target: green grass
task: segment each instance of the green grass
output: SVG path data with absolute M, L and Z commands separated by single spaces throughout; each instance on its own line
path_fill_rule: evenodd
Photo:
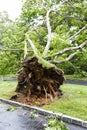
M 43 108 L 47 110 L 51 110 L 51 111 L 60 113 L 67 114 L 67 115 L 82 119 L 87 120 L 87 88 L 86 86 L 78 85 L 64 84 L 62 87 L 62 89 L 64 93 L 64 95 L 62 96 L 63 97 L 53 102 L 52 104 L 44 106 Z
M 76 75 L 65 75 L 65 79 L 67 79 L 74 80 L 72 79 L 77 80 L 75 79 L 80 80 L 87 80 L 87 76 L 83 77 L 82 78 L 79 74 L 78 76 Z
M 10 78 L 9 77 L 13 78 L 17 77 L 17 74 L 7 74 L 5 75 L 0 75 L 0 78 L 4 78 L 2 77 L 6 78 Z
M 0 81 L 0 98 L 10 99 L 11 96 L 15 94 L 15 92 L 14 92 L 17 85 L 17 82 L 12 82 L 4 81 Z
M 61 86 L 61 88 L 64 94 L 63 95 L 60 99 L 54 101 L 52 104 L 44 106 L 43 109 L 50 110 L 54 112 L 56 112 L 66 114 L 70 116 L 76 117 L 82 119 L 87 120 L 87 86 L 77 85 L 67 84 L 63 84 L 65 85 Z M 0 98 L 10 99 L 11 96 L 15 94 L 15 92 L 14 92 L 17 85 L 17 82 L 16 82 L 0 81 Z

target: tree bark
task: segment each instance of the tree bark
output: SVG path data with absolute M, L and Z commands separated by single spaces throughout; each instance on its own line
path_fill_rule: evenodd
M 24 59 L 27 57 L 28 53 L 27 46 L 27 42 L 25 40 L 24 49 Z
M 73 42 L 78 36 L 82 31 L 86 29 L 86 26 L 85 26 L 82 28 L 72 36 L 68 39 L 69 40 L 71 40 Z M 67 40 L 66 40 L 66 41 L 67 41 Z
M 50 62 L 50 63 L 55 64 L 60 64 L 70 60 L 76 56 L 77 54 L 77 52 L 74 53 L 70 55 L 66 58 L 64 60 L 56 61 L 55 60 L 51 61 Z
M 56 5 L 53 5 L 47 12 L 46 16 L 46 20 L 48 32 L 47 43 L 43 52 L 43 57 L 46 55 L 51 45 L 51 31 L 50 18 L 50 13 L 54 11 L 56 12 L 56 11 L 60 10 L 60 7 L 68 0 L 63 0 L 65 1 L 60 1 L 60 3 Z
M 83 50 L 81 49 L 87 45 L 87 41 L 86 41 L 81 44 L 79 46 L 66 48 L 50 56 L 45 57 L 45 58 L 56 57 L 54 56 L 59 56 L 67 52 L 74 50 Z
M 37 49 L 33 43 L 31 39 L 29 39 L 27 33 L 26 36 L 28 42 L 33 50 L 34 54 L 37 55 L 38 55 L 37 50 Z

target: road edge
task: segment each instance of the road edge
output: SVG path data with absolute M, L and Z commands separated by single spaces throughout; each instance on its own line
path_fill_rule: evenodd
M 0 101 L 7 104 L 11 105 L 15 105 L 16 106 L 21 107 L 26 110 L 34 110 L 38 112 L 40 114 L 45 116 L 54 115 L 55 116 L 60 120 L 64 121 L 64 122 L 76 125 L 86 128 L 87 128 L 87 121 L 82 120 L 78 118 L 76 118 L 69 116 L 66 115 L 61 113 L 57 113 L 50 111 L 44 110 L 40 108 L 35 107 L 24 104 L 10 100 L 4 99 L 5 98 L 0 98 Z

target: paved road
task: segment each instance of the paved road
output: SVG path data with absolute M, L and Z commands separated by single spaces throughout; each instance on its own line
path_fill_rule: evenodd
M 41 115 L 34 119 L 31 119 L 30 116 L 30 112 L 27 110 L 22 109 L 21 107 L 17 107 L 16 109 L 12 111 L 13 110 L 7 111 L 7 109 L 12 107 L 11 105 L 5 104 L 1 102 L 0 105 L 0 130 L 44 130 L 44 124 L 48 123 L 46 122 L 48 121 L 44 118 L 46 117 L 41 116 Z M 66 124 L 70 129 L 71 130 L 87 130 L 87 129 L 80 127 L 74 125 Z
M 66 124 L 66 126 L 70 128 L 70 130 L 87 130 L 87 128 L 83 128 L 79 126 L 70 124 Z
M 64 84 L 65 83 L 71 84 L 75 84 L 87 86 L 87 81 L 85 80 L 65 80 Z

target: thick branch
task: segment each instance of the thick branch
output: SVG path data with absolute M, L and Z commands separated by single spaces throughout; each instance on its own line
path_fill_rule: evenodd
M 38 7 L 38 0 L 36 0 L 36 3 Z
M 48 37 L 46 46 L 44 50 L 43 55 L 44 57 L 46 55 L 50 47 L 51 43 L 51 30 L 50 19 L 50 15 L 49 17 L 50 13 L 50 12 L 55 11 L 61 10 L 60 9 L 60 8 L 64 2 L 68 1 L 66 0 L 62 1 L 59 1 L 61 2 L 57 5 L 53 5 L 47 12 L 46 16 L 46 20 L 48 32 Z
M 42 5 L 44 5 L 45 1 L 46 0 L 42 0 Z
M 51 63 L 56 64 L 60 64 L 70 60 L 75 56 L 76 56 L 77 52 L 74 53 L 70 55 L 68 55 L 70 56 L 66 58 L 66 59 L 58 61 L 50 61 Z
M 77 52 L 76 52 L 72 54 L 67 57 L 66 60 L 67 61 L 71 60 L 75 55 L 76 57 Z
M 33 50 L 34 54 L 37 55 L 38 55 L 37 50 L 37 49 L 31 40 L 32 39 L 29 39 L 27 34 L 25 34 L 28 42 Z
M 47 11 L 46 17 L 47 27 L 48 31 L 48 35 L 47 44 L 43 53 L 43 55 L 46 55 L 50 47 L 51 42 L 50 44 L 51 38 L 51 31 L 50 20 L 49 15 L 51 11 L 51 9 Z
M 48 58 L 52 57 L 59 56 L 69 51 L 74 50 L 82 49 L 83 47 L 87 45 L 87 41 L 84 42 L 80 45 L 76 47 L 72 47 L 66 48 L 52 55 L 47 57 Z

